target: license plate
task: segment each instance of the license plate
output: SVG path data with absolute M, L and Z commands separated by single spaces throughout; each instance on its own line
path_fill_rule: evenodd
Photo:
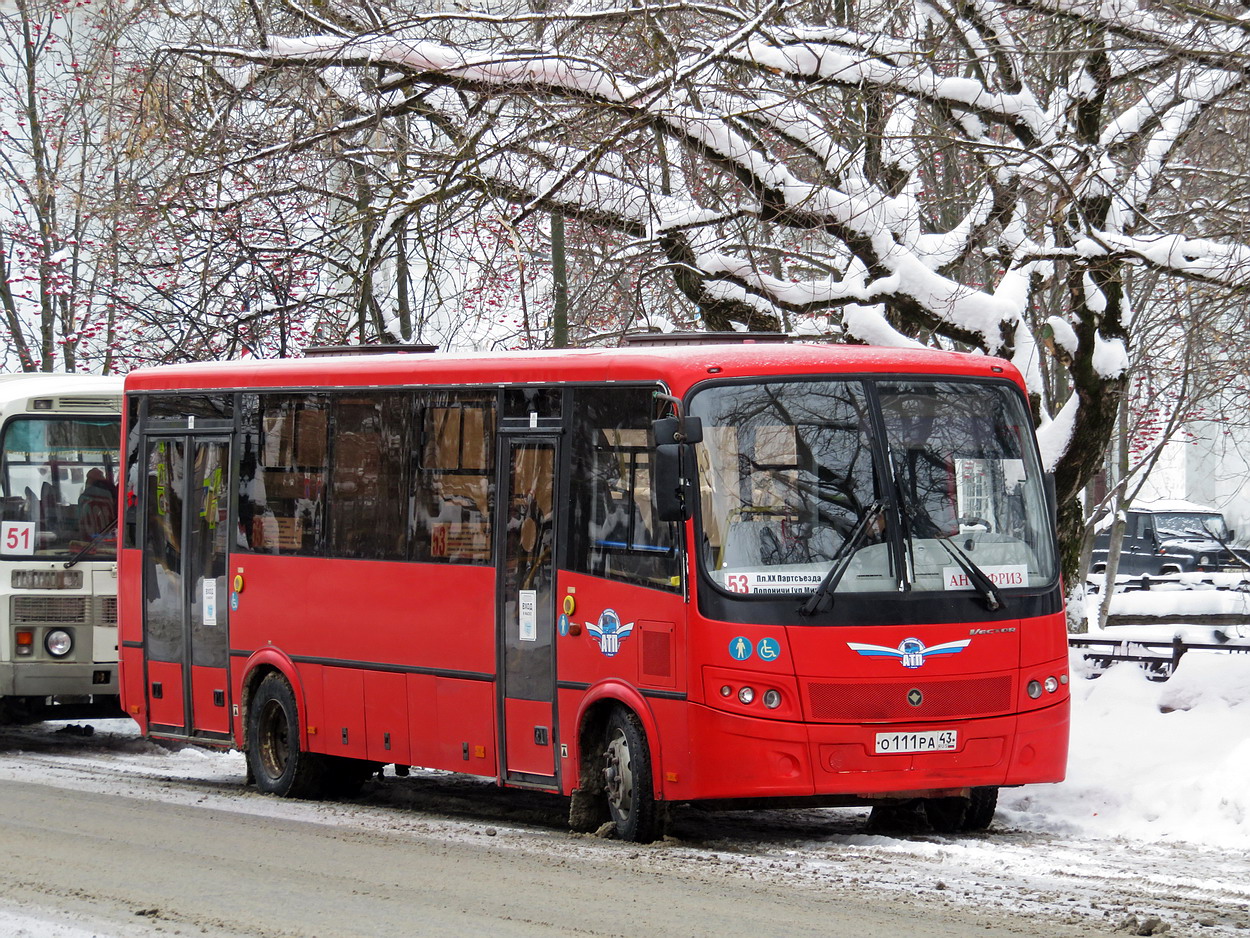
M 958 735 L 956 730 L 943 730 L 906 733 L 877 733 L 875 754 L 917 753 L 956 750 L 958 743 Z

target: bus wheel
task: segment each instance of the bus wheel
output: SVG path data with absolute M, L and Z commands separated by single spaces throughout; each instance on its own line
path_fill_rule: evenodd
M 970 802 L 961 828 L 966 831 L 984 831 L 989 827 L 993 819 L 998 799 L 999 789 L 995 786 L 971 788 Z
M 934 831 L 940 833 L 951 833 L 966 829 L 964 825 L 968 813 L 970 799 L 962 797 L 924 798 L 923 803 L 924 813 Z
M 651 762 L 641 722 L 633 713 L 623 709 L 615 709 L 606 725 L 604 780 L 609 812 L 619 837 L 626 841 L 645 843 L 655 840 L 659 832 L 659 815 L 653 792 Z
M 322 795 L 324 778 L 324 764 L 320 756 L 300 750 L 298 715 L 294 694 L 286 679 L 278 673 L 271 673 L 264 678 L 252 697 L 248 715 L 247 762 L 259 791 L 286 797 L 313 798 Z

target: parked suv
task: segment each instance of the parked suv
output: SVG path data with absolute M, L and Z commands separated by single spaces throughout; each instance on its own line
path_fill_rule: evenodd
M 1228 547 L 1234 536 L 1220 511 L 1183 501 L 1158 501 L 1134 504 L 1127 512 L 1127 522 L 1118 569 L 1118 574 L 1134 576 L 1246 568 Z M 1092 573 L 1105 571 L 1110 535 L 1109 527 L 1096 536 L 1091 567 Z

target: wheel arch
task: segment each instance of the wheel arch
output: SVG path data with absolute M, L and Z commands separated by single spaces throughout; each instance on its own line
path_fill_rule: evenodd
M 255 691 L 268 675 L 278 673 L 286 680 L 292 691 L 296 705 L 300 738 L 299 743 L 301 749 L 308 750 L 307 715 L 307 703 L 303 685 L 294 662 L 285 653 L 270 647 L 253 653 L 244 665 L 240 688 L 239 712 L 240 728 L 238 733 L 240 750 L 246 751 L 248 744 L 249 711 Z
M 617 680 L 607 680 L 592 686 L 580 702 L 577 714 L 576 769 L 578 774 L 574 788 L 582 788 L 588 781 L 595 791 L 601 787 L 603 760 L 603 745 L 609 716 L 614 708 L 620 707 L 633 712 L 642 726 L 651 760 L 653 793 L 657 800 L 664 800 L 664 789 L 660 737 L 654 715 L 646 699 L 635 687 Z

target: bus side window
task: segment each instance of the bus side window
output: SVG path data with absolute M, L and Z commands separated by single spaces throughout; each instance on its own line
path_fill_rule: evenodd
M 332 403 L 333 439 L 330 497 L 330 551 L 333 556 L 367 559 L 404 559 L 406 555 L 406 467 L 410 445 L 411 422 L 409 413 L 413 397 L 403 392 L 368 392 L 337 397 Z
M 486 564 L 491 560 L 491 538 L 494 497 L 493 473 L 496 396 L 491 392 L 434 391 L 421 394 L 418 399 L 419 436 L 414 451 L 415 465 L 410 503 L 410 558 L 416 561 Z
M 625 388 L 578 388 L 574 393 L 572 435 L 571 509 L 569 513 L 569 565 L 576 571 L 666 589 L 677 589 L 680 567 L 677 547 L 677 525 L 657 520 L 652 479 L 654 447 L 649 424 L 656 410 L 651 387 Z
M 243 395 L 244 423 L 239 484 L 239 544 L 266 553 L 315 555 L 323 552 L 327 467 L 327 403 L 324 396 L 266 394 L 258 397 Z

